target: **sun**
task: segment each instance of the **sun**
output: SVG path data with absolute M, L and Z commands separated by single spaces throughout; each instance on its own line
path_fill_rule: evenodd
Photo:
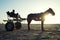
M 49 15 L 46 15 L 45 18 L 45 25 L 47 23 L 48 24 L 53 22 L 53 17 L 50 13 Z
M 51 16 L 53 15 L 49 14 L 45 16 L 45 21 L 47 20 L 51 20 L 49 18 L 53 17 Z

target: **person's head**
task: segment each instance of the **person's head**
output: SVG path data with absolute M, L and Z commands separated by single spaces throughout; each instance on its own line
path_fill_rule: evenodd
M 12 11 L 13 12 L 15 12 L 14 8 Z

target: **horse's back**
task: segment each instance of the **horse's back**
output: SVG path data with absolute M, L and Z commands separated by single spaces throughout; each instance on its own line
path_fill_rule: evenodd
M 32 14 L 33 13 L 29 14 L 28 14 L 27 18 L 39 17 L 41 17 L 43 13 L 38 13 Z
M 27 16 L 27 21 L 36 20 L 34 21 L 39 21 L 43 19 L 43 17 L 44 13 L 38 13 L 32 14 L 32 13 Z

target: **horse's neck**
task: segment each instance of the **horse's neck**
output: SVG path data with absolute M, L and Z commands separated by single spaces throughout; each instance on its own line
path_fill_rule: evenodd
M 46 11 L 45 10 L 44 15 L 48 15 L 49 13 L 50 12 Z

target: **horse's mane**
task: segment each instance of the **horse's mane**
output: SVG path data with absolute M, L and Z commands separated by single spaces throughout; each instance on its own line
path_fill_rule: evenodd
M 31 13 L 28 15 L 33 14 L 31 15 L 38 14 L 43 14 L 43 12 L 39 13 Z

